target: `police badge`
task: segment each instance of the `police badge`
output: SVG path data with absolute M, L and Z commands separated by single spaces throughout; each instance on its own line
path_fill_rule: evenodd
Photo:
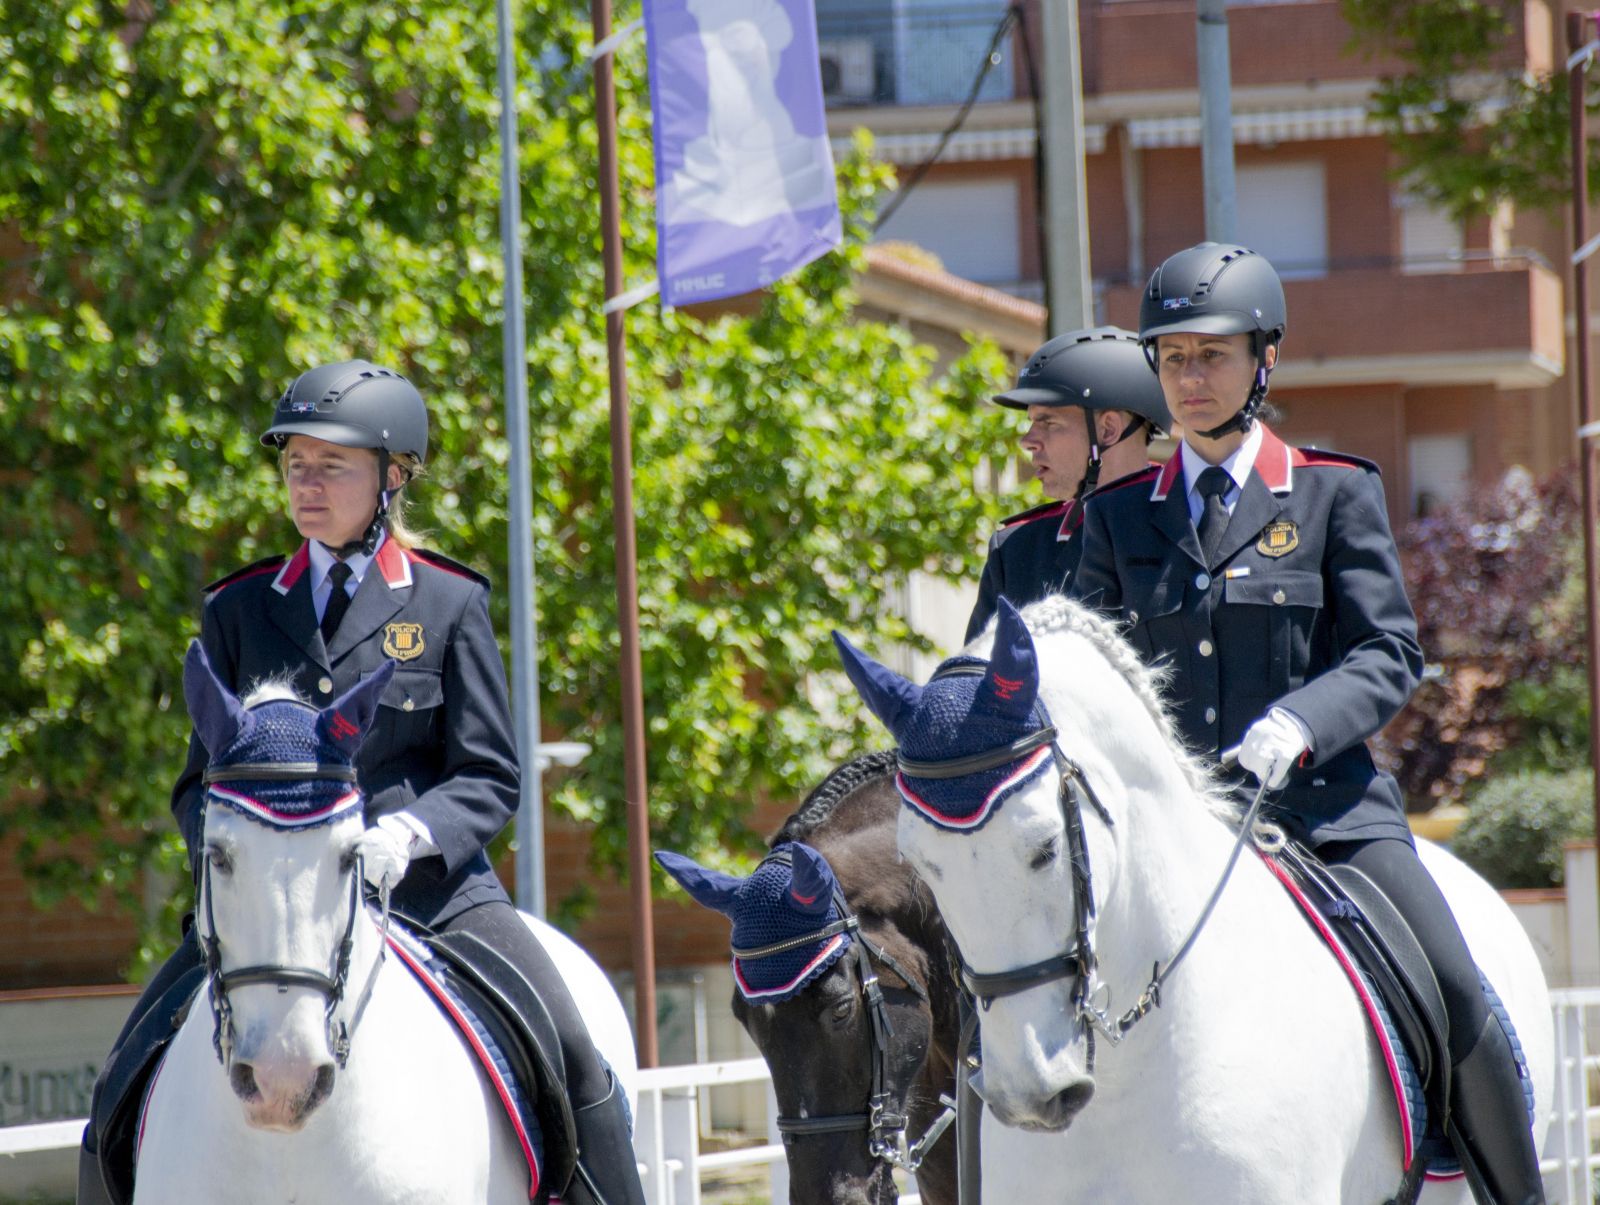
M 1277 558 L 1287 555 L 1299 546 L 1298 526 L 1292 521 L 1280 521 L 1271 524 L 1265 528 L 1256 545 L 1257 551 L 1270 558 Z
M 425 649 L 425 643 L 423 637 L 423 625 L 419 623 L 391 622 L 385 626 L 382 648 L 384 653 L 390 657 L 402 662 L 411 660 L 421 656 Z

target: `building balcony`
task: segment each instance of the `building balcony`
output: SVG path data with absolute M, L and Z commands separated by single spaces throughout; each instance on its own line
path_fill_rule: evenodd
M 1487 252 L 1466 252 L 1447 261 L 1415 264 L 1332 264 L 1321 277 L 1288 280 L 1285 285 L 1290 318 L 1283 366 L 1274 375 L 1274 385 L 1287 388 L 1390 382 L 1412 386 L 1490 384 L 1500 388 L 1535 388 L 1549 384 L 1562 374 L 1565 347 L 1562 280 L 1546 261 L 1532 252 L 1495 256 Z M 1108 283 L 1101 294 L 1106 322 L 1136 329 L 1142 282 Z

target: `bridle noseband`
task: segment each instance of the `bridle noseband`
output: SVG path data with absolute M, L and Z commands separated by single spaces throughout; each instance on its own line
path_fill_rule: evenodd
M 235 1035 L 230 990 L 252 984 L 274 984 L 282 993 L 292 987 L 308 987 L 324 995 L 328 1045 L 339 1069 L 345 1068 L 350 1052 L 352 1027 L 357 1023 L 372 990 L 378 967 L 373 968 L 350 1023 L 334 1016 L 345 995 L 351 965 L 356 921 L 362 907 L 362 866 L 358 860 L 344 873 L 349 875 L 348 910 L 343 933 L 336 951 L 332 976 L 312 968 L 271 963 L 257 964 L 225 971 L 222 966 L 222 947 L 214 918 L 211 858 L 203 854 L 201 892 L 204 903 L 205 927 L 199 938 L 208 980 L 214 1025 L 213 1048 L 222 1067 L 231 1066 Z M 284 781 L 329 780 L 354 784 L 357 776 L 352 766 L 310 762 L 279 762 L 275 763 L 238 763 L 207 768 L 201 781 L 206 787 L 217 781 L 255 780 Z M 386 937 L 389 913 L 389 894 L 386 886 L 380 893 L 383 931 Z M 383 961 L 386 940 L 380 939 L 378 963 Z
M 869 1043 L 872 1061 L 872 1084 L 866 1112 L 803 1117 L 777 1116 L 776 1124 L 786 1143 L 793 1138 L 866 1130 L 870 1156 L 915 1175 L 928 1151 L 955 1119 L 955 1102 L 941 1095 L 944 1109 L 918 1140 L 908 1141 L 909 1112 L 903 1099 L 897 1109 L 891 1095 L 891 1071 L 889 1041 L 894 1031 L 873 961 L 878 961 L 895 973 L 920 1000 L 929 1004 L 928 992 L 882 947 L 870 941 L 860 929 L 859 919 L 851 910 L 842 892 L 836 886 L 832 898 L 841 918 L 813 932 L 752 949 L 733 948 L 732 956 L 744 962 L 777 955 L 848 932 L 854 939 L 857 976 L 870 1020 Z M 780 848 L 768 856 L 768 861 L 791 863 L 790 850 Z

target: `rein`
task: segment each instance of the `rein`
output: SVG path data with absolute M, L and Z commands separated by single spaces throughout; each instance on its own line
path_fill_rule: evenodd
M 751 949 L 732 948 L 733 957 L 747 961 L 773 956 L 847 932 L 854 937 L 858 981 L 870 1021 L 869 1041 L 872 1064 L 871 1091 L 866 1112 L 808 1117 L 777 1116 L 776 1126 L 785 1139 L 866 1130 L 870 1155 L 914 1175 L 931 1147 L 955 1119 L 955 1103 L 946 1096 L 939 1097 L 945 1108 L 918 1140 L 908 1141 L 909 1116 L 903 1099 L 895 1109 L 891 1093 L 890 1040 L 894 1030 L 873 963 L 874 959 L 895 973 L 920 1000 L 929 1004 L 928 992 L 881 946 L 870 941 L 860 929 L 859 921 L 837 886 L 832 897 L 842 919 L 807 934 Z M 770 860 L 790 864 L 792 854 L 783 848 L 769 855 Z
M 349 868 L 348 912 L 330 976 L 315 968 L 268 963 L 223 970 L 222 947 L 214 916 L 211 859 L 205 857 L 201 886 L 206 927 L 200 938 L 207 975 L 213 1020 L 213 1047 L 220 1065 L 230 1068 L 235 1038 L 230 990 L 253 984 L 275 984 L 282 993 L 293 987 L 308 987 L 324 995 L 328 1046 L 341 1071 L 349 1059 L 352 1028 L 359 1023 L 385 956 L 389 918 L 389 887 L 380 889 L 381 924 L 378 954 L 349 1022 L 334 1016 L 347 990 L 354 940 L 355 925 L 362 908 L 362 865 L 358 860 Z M 311 763 L 241 763 L 209 768 L 202 779 L 207 785 L 220 779 L 269 779 L 285 781 L 333 779 L 355 782 L 355 771 L 352 767 Z
M 1057 980 L 1071 979 L 1074 1020 L 1085 1027 L 1087 1048 L 1086 1071 L 1094 1073 L 1096 1033 L 1116 1047 L 1137 1022 L 1159 1005 L 1162 988 L 1193 946 L 1227 884 L 1262 803 L 1267 788 L 1263 781 L 1244 817 L 1225 868 L 1190 932 L 1165 967 L 1157 960 L 1148 983 L 1133 1006 L 1116 1019 L 1093 1001 L 1102 994 L 1109 1002 L 1109 986 L 1099 980 L 1089 924 L 1095 912 L 1090 864 L 1081 808 L 1086 800 L 1107 827 L 1113 827 L 1112 818 L 1094 791 L 1081 767 L 1064 753 L 1040 703 L 1035 706 L 1041 724 L 1033 733 L 1006 745 L 972 755 L 940 761 L 899 760 L 902 773 L 921 778 L 955 778 L 1005 765 L 1046 744 L 1051 746 L 1060 775 L 1058 795 L 1072 868 L 1076 926 L 1073 944 L 1063 954 L 1011 970 L 987 973 L 974 971 L 957 948 L 957 963 L 963 988 L 987 1011 L 995 999 L 1018 994 Z M 964 662 L 938 670 L 930 681 L 959 676 L 983 676 L 988 667 Z

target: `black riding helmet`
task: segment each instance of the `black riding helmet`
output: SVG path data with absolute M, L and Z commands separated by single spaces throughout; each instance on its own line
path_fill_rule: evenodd
M 1083 407 L 1089 438 L 1090 456 L 1080 495 L 1097 486 L 1101 455 L 1092 412 L 1098 410 L 1127 410 L 1136 416 L 1117 438 L 1118 444 L 1148 425 L 1155 432 L 1166 433 L 1173 424 L 1158 380 L 1152 377 L 1137 335 L 1121 328 L 1104 326 L 1061 334 L 1040 347 L 1025 363 L 1013 388 L 992 398 L 997 404 L 1023 411 L 1034 405 Z
M 1249 334 L 1258 367 L 1254 384 L 1244 406 L 1233 418 L 1211 430 L 1197 433 L 1212 439 L 1236 429 L 1247 430 L 1267 393 L 1269 371 L 1265 359 L 1266 348 L 1279 346 L 1287 328 L 1286 303 L 1281 281 L 1266 257 L 1236 244 L 1204 242 L 1168 257 L 1153 273 L 1141 299 L 1139 337 L 1151 370 L 1157 368 L 1156 341 L 1161 335 L 1182 333 Z
M 343 446 L 375 449 L 379 463 L 379 488 L 375 515 L 363 538 L 335 551 L 343 554 L 359 550 L 370 554 L 376 546 L 387 517 L 391 491 L 385 488 L 392 454 L 414 456 L 419 465 L 426 461 L 429 427 L 426 405 L 417 389 L 398 373 L 360 359 L 319 366 L 303 373 L 292 382 L 277 402 L 272 424 L 260 438 L 261 444 L 281 450 L 291 435 L 303 435 Z

